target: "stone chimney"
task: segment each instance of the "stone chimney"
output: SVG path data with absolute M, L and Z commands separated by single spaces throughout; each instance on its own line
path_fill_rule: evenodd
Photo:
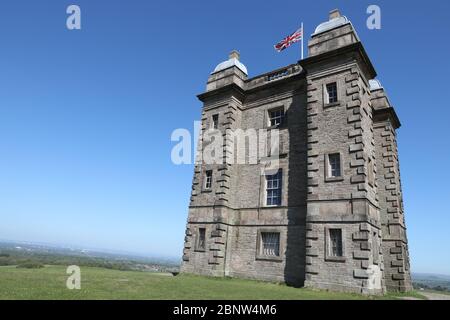
M 341 17 L 341 13 L 340 13 L 339 9 L 335 9 L 331 11 L 330 10 L 329 16 L 329 20 L 331 20 Z
M 238 60 L 240 59 L 240 55 L 239 51 L 235 50 L 232 50 L 229 55 L 229 59 L 233 59 L 234 58 Z

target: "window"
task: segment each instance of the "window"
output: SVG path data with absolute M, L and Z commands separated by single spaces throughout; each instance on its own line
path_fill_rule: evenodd
M 271 256 L 278 257 L 280 254 L 280 233 L 276 232 L 261 232 L 261 238 L 260 236 L 261 241 L 260 246 L 260 255 L 265 256 Z
M 204 185 L 205 189 L 211 189 L 212 185 L 212 170 L 207 170 L 205 174 L 205 180 Z
M 328 104 L 330 104 L 338 102 L 337 87 L 337 86 L 336 82 L 325 85 L 327 86 L 326 87 L 326 96 L 327 98 L 325 102 Z
M 380 249 L 379 247 L 378 236 L 377 232 L 373 232 L 373 263 L 377 265 L 379 264 L 379 253 Z
M 219 116 L 218 114 L 214 114 L 212 117 L 212 128 L 214 129 L 218 129 L 219 120 Z
M 375 179 L 374 178 L 374 167 L 373 162 L 371 158 L 369 158 L 368 161 L 368 181 L 371 186 L 374 186 Z
M 206 246 L 206 240 L 205 242 L 206 233 L 206 229 L 204 228 L 199 228 L 198 231 L 197 248 L 195 249 L 200 250 L 205 250 Z
M 342 242 L 342 230 L 340 229 L 329 229 L 329 256 L 332 257 L 342 257 L 343 255 Z
M 336 154 L 329 154 L 328 157 L 328 177 L 334 178 L 335 177 L 341 177 L 341 165 L 340 154 L 338 153 L 334 153 Z
M 275 126 L 279 126 L 283 123 L 285 114 L 284 115 L 284 111 L 282 108 L 278 108 L 280 109 L 269 110 L 269 115 L 270 125 L 271 127 Z
M 282 188 L 281 184 L 282 176 L 282 172 L 280 169 L 276 174 L 272 175 L 266 175 L 266 191 L 267 193 L 266 204 L 270 206 L 280 206 L 281 204 L 281 190 Z

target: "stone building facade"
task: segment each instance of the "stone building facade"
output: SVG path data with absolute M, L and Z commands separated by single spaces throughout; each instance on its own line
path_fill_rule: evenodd
M 407 291 L 412 289 L 396 140 L 396 131 L 400 126 L 399 120 L 382 86 L 375 78 L 376 72 L 351 22 L 336 10 L 330 12 L 330 19 L 317 27 L 308 44 L 309 57 L 283 68 L 248 79 L 246 67 L 240 62 L 238 52 L 233 52 L 228 60 L 218 65 L 208 79 L 206 91 L 198 96 L 203 103 L 202 116 L 202 132 L 212 128 L 220 131 L 224 138 L 223 143 L 224 159 L 232 145 L 225 131 L 240 129 L 277 129 L 279 133 L 279 170 L 265 174 L 265 165 L 260 156 L 255 163 L 236 164 L 228 163 L 208 164 L 202 161 L 196 161 L 183 255 L 182 272 L 214 276 L 240 277 L 287 283 L 291 285 L 369 294 L 381 294 L 387 291 Z M 204 141 L 200 138 L 199 149 L 203 147 Z

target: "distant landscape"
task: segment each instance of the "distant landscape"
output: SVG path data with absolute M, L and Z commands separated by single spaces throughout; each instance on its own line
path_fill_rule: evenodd
M 413 284 L 414 288 L 418 290 L 423 289 L 438 291 L 443 293 L 448 292 L 450 293 L 450 276 L 446 275 L 431 274 L 421 273 L 413 273 L 412 276 Z
M 179 262 L 174 259 L 151 257 L 146 257 L 130 254 L 110 253 L 92 250 L 75 248 L 57 247 L 47 245 L 27 243 L 9 242 L 0 242 L 0 266 L 15 266 L 19 268 L 37 269 L 47 265 L 56 265 L 67 266 L 72 265 L 103 268 L 126 271 L 168 272 L 179 272 Z
M 145 257 L 131 254 L 109 253 L 93 250 L 58 247 L 39 244 L 8 242 L 0 242 L 0 300 L 5 299 L 364 299 L 369 298 L 360 295 L 326 292 L 302 288 L 295 288 L 273 283 L 239 279 L 201 277 L 192 275 L 179 275 L 179 261 L 162 257 Z M 450 276 L 444 275 L 412 273 L 415 291 L 404 295 L 389 294 L 382 298 L 393 299 L 408 297 L 418 299 L 426 298 L 420 293 L 431 292 L 438 292 L 442 294 L 450 294 Z M 82 290 L 68 290 L 65 285 L 66 269 L 70 265 L 82 266 Z

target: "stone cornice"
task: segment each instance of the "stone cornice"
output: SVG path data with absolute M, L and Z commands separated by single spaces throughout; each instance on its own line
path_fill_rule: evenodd
M 305 78 L 305 74 L 298 64 L 291 64 L 291 65 L 268 72 L 243 81 L 243 87 L 234 82 L 225 85 L 216 89 L 213 89 L 197 95 L 198 99 L 203 102 L 212 97 L 222 94 L 226 94 L 230 90 L 235 90 L 238 94 L 239 99 L 243 101 L 246 94 L 251 94 L 256 92 L 274 87 L 292 83 L 293 80 L 298 80 Z M 269 79 L 271 75 L 277 75 L 280 74 L 279 78 Z M 223 78 L 218 78 L 211 82 L 213 82 Z M 227 79 L 230 75 L 223 76 Z
M 226 94 L 231 94 L 237 96 L 237 98 L 241 101 L 243 101 L 245 96 L 245 92 L 241 87 L 234 83 L 231 83 L 231 84 L 224 86 L 220 88 L 197 95 L 197 97 L 200 101 L 204 102 L 212 97 L 221 95 Z
M 330 51 L 317 55 L 305 58 L 304 60 L 300 60 L 299 63 L 305 70 L 308 70 L 309 66 L 322 62 L 323 60 L 327 60 L 350 52 L 356 52 L 367 67 L 368 75 L 367 74 L 368 79 L 374 79 L 377 74 L 374 67 L 367 54 L 361 42 L 357 42 L 331 51 Z
M 377 122 L 384 121 L 389 119 L 394 127 L 396 129 L 400 128 L 401 124 L 399 119 L 394 109 L 395 108 L 383 108 L 381 109 L 374 109 L 373 112 L 373 119 L 374 123 Z

